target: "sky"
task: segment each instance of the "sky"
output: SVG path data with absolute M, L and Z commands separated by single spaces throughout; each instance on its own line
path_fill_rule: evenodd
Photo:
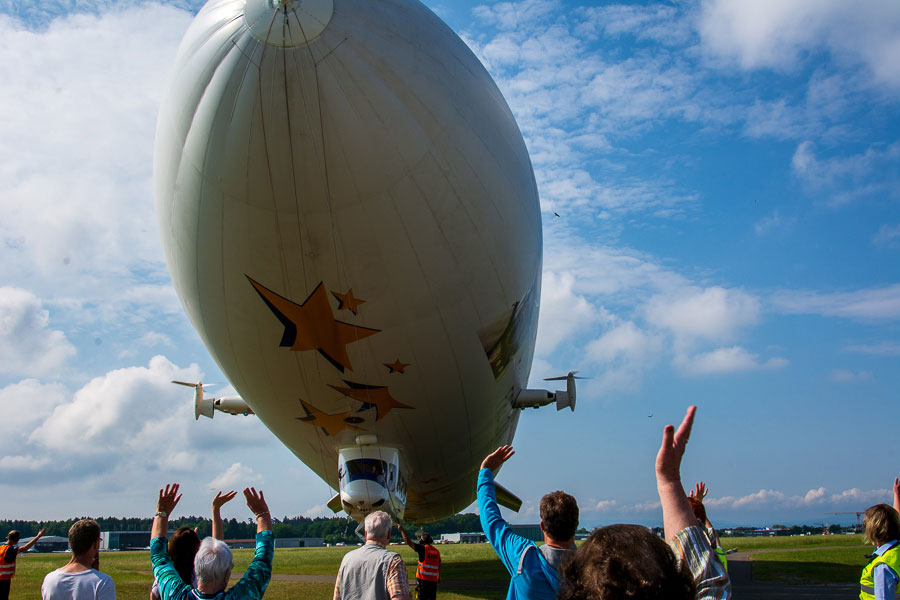
M 618 522 L 661 524 L 652 466 L 665 423 L 678 423 L 691 403 L 700 407 L 682 471 L 685 484 L 708 482 L 707 512 L 717 526 L 856 522 L 855 512 L 891 499 L 890 487 L 900 462 L 891 458 L 900 412 L 900 7 L 894 0 L 701 1 L 629 3 L 534 0 L 492 2 L 439 0 L 427 3 L 467 43 L 495 79 L 519 123 L 534 166 L 545 228 L 540 323 L 530 386 L 545 387 L 542 378 L 579 370 L 577 411 L 527 410 L 520 420 L 515 455 L 497 479 L 525 500 L 521 513 L 503 512 L 512 522 L 535 523 L 542 493 L 562 488 L 577 497 L 586 527 Z M 254 485 L 265 490 L 274 515 L 330 515 L 324 504 L 334 493 L 252 417 L 194 421 L 190 390 L 168 383 L 173 379 L 215 382 L 221 395 L 229 386 L 188 322 L 171 284 L 157 234 L 152 189 L 152 156 L 156 117 L 178 44 L 201 2 L 63 1 L 34 3 L 0 0 L 0 362 L 0 397 L 4 442 L 0 448 L 0 520 L 152 515 L 158 488 L 170 480 L 184 483 L 183 514 L 206 514 L 215 489 Z M 247 509 L 235 501 L 222 510 L 225 517 L 247 518 Z

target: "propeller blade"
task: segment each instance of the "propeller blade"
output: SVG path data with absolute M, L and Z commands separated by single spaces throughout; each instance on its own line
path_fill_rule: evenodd
M 184 386 L 196 388 L 200 386 L 201 384 L 202 383 L 197 383 L 185 382 L 173 380 L 172 383 Z

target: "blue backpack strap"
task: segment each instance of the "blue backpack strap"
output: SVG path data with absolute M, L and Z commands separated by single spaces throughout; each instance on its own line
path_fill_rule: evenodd
M 517 572 L 517 576 L 523 573 L 525 557 L 531 549 L 539 550 L 537 551 L 539 562 L 542 571 L 552 588 L 556 591 L 559 587 L 559 576 L 557 571 L 547 561 L 534 543 L 531 543 L 523 550 L 520 556 Z
M 533 543 L 526 546 L 522 552 L 520 556 L 517 572 L 517 575 L 521 575 L 523 572 L 523 568 L 525 557 L 529 550 L 534 549 L 538 549 Z

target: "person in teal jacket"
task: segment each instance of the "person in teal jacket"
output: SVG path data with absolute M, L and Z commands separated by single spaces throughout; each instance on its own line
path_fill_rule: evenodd
M 513 446 L 505 445 L 486 457 L 481 465 L 476 488 L 480 519 L 485 535 L 511 576 L 507 600 L 554 600 L 560 585 L 560 569 L 575 551 L 574 537 L 578 524 L 578 504 L 571 495 L 558 491 L 546 495 L 542 498 L 540 508 L 542 529 L 545 543 L 539 547 L 532 541 L 514 533 L 506 521 L 501 517 L 495 493 L 493 472 L 514 454 Z
M 274 548 L 274 538 L 271 515 L 262 492 L 257 492 L 253 487 L 244 489 L 247 505 L 254 514 L 257 522 L 256 548 L 253 560 L 238 583 L 227 590 L 233 567 L 231 551 L 223 541 L 210 537 L 203 540 L 194 561 L 198 584 L 196 588 L 186 584 L 176 570 L 167 550 L 168 518 L 181 496 L 178 492 L 179 484 L 171 484 L 160 490 L 156 514 L 152 525 L 150 553 L 154 576 L 157 582 L 162 600 L 260 600 L 263 596 L 271 577 Z

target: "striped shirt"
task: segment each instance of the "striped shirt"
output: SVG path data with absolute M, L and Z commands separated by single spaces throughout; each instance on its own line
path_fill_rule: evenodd
M 703 531 L 698 526 L 691 526 L 678 532 L 670 544 L 676 556 L 688 567 L 697 590 L 694 600 L 724 600 L 732 598 L 730 581 L 727 572 L 711 547 Z

